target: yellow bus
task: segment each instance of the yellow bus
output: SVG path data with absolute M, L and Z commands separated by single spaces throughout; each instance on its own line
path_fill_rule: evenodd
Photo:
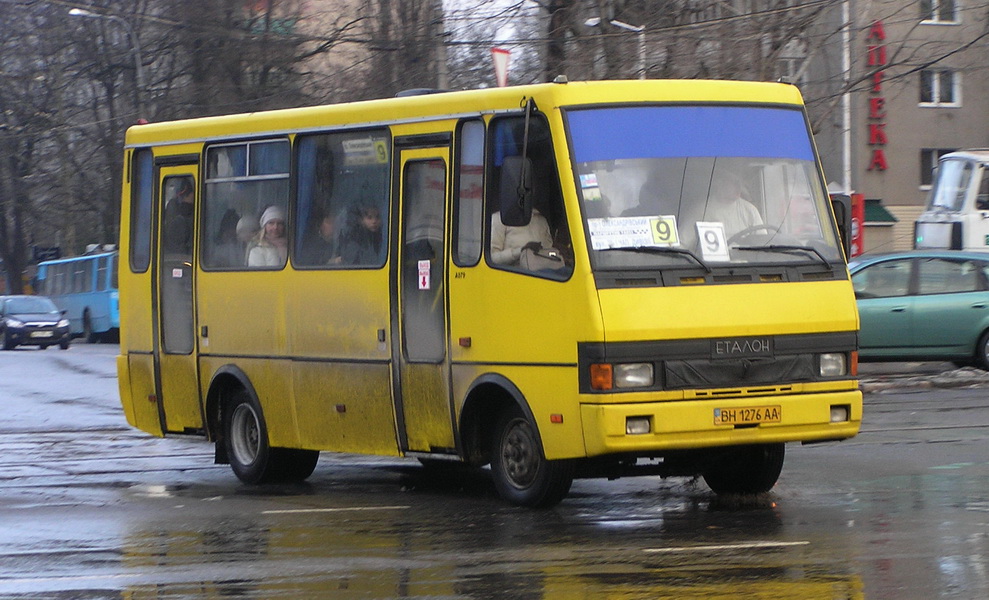
M 518 506 L 549 506 L 564 499 L 575 477 L 702 476 L 715 493 L 759 493 L 773 488 L 781 471 L 786 443 L 842 440 L 858 434 L 863 406 L 857 380 L 857 314 L 839 233 L 799 92 L 790 85 L 746 82 L 656 81 L 570 82 L 434 94 L 134 126 L 127 132 L 121 230 L 119 386 L 128 423 L 154 435 L 191 434 L 215 443 L 215 457 L 246 483 L 305 479 L 313 472 L 320 451 L 414 457 L 430 465 L 450 461 L 489 467 L 498 494 Z

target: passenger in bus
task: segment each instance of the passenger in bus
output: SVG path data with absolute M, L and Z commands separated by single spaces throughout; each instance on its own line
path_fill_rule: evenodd
M 248 252 L 248 266 L 255 267 L 278 267 L 284 265 L 287 255 L 287 240 L 285 234 L 285 227 L 284 210 L 277 206 L 269 206 L 263 213 L 259 223 L 261 228 Z
M 533 208 L 529 223 L 524 226 L 507 226 L 502 223 L 500 212 L 496 212 L 492 216 L 490 248 L 492 261 L 499 265 L 512 266 L 519 266 L 521 256 L 524 250 L 536 252 L 543 248 L 548 249 L 553 246 L 552 236 L 549 225 L 546 219 L 538 209 Z
M 318 213 L 315 221 L 316 225 L 309 230 L 303 240 L 300 256 L 300 263 L 304 265 L 319 265 L 338 264 L 343 261 L 338 252 L 336 234 L 336 215 L 329 213 L 323 213 L 321 217 Z
M 725 235 L 730 241 L 732 236 L 746 229 L 763 224 L 763 220 L 757 208 L 743 197 L 743 184 L 736 174 L 723 171 L 718 171 L 712 178 L 708 200 L 703 217 L 703 221 L 723 223 Z
M 192 249 L 194 202 L 193 182 L 191 177 L 183 177 L 178 184 L 178 189 L 174 197 L 168 201 L 165 207 L 163 228 L 164 246 L 166 252 L 187 255 L 191 255 Z
M 246 248 L 258 233 L 259 229 L 259 220 L 255 217 L 248 215 L 244 215 L 238 222 L 236 228 L 236 232 L 238 240 L 241 244 L 242 248 Z M 246 255 L 242 253 L 241 261 L 245 261 Z
M 380 265 L 383 248 L 382 221 L 379 207 L 368 204 L 363 204 L 348 211 L 347 226 L 340 241 L 340 256 L 342 264 L 353 265 Z
M 244 257 L 244 246 L 239 240 L 237 234 L 237 227 L 240 217 L 234 209 L 228 209 L 222 216 L 217 232 L 213 240 L 214 245 L 212 253 L 212 260 L 213 266 L 226 267 L 243 265 Z
M 622 211 L 621 216 L 626 217 L 658 216 L 663 215 L 676 215 L 679 208 L 674 200 L 664 197 L 663 192 L 665 183 L 659 173 L 651 172 L 639 189 L 637 204 Z

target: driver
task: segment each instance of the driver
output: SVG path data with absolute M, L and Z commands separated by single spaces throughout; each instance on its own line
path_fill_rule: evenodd
M 735 174 L 724 171 L 718 171 L 712 178 L 708 202 L 704 214 L 703 221 L 719 222 L 723 224 L 726 236 L 729 240 L 734 235 L 748 228 L 764 224 L 757 208 L 742 197 L 743 187 L 741 181 Z

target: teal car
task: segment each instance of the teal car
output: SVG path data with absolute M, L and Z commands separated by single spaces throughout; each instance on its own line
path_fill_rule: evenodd
M 989 371 L 989 253 L 948 251 L 915 251 L 900 253 L 858 257 L 849 264 L 861 322 L 859 360 L 864 361 L 946 360 L 961 364 L 973 364 Z

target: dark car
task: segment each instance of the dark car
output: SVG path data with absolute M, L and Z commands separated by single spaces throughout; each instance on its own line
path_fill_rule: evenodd
M 36 345 L 44 349 L 51 345 L 57 345 L 64 350 L 69 348 L 71 337 L 68 320 L 49 298 L 40 296 L 15 295 L 17 296 L 0 296 L 0 337 L 3 349 L 10 350 L 20 345 Z
M 989 371 L 989 253 L 948 251 L 914 251 L 901 253 L 858 257 L 849 263 L 861 322 L 859 358 L 863 361 L 946 360 L 961 364 L 974 364 Z

